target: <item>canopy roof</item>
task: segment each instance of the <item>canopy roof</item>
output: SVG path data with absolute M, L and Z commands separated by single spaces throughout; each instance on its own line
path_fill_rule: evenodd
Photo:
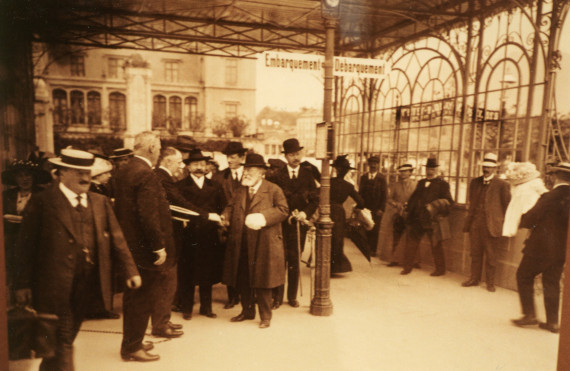
M 31 2 L 28 8 L 13 0 L 18 8 L 16 17 L 24 22 L 36 41 L 40 41 L 98 47 L 125 48 L 224 56 L 251 57 L 256 53 L 271 50 L 324 53 L 325 35 L 320 0 L 78 0 L 42 0 Z M 340 0 L 336 50 L 341 55 L 372 57 L 386 49 L 401 45 L 407 41 L 443 31 L 462 24 L 472 17 L 478 17 L 512 7 L 529 0 Z

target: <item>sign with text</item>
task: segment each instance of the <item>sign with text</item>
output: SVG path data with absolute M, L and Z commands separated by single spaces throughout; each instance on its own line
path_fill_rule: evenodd
M 318 71 L 324 74 L 324 56 L 309 54 L 270 52 L 263 52 L 264 68 L 277 70 L 302 71 Z M 369 59 L 338 57 L 334 57 L 333 66 L 333 75 L 338 76 L 345 76 L 367 78 L 378 78 L 383 79 L 389 71 L 389 67 L 386 61 L 379 59 Z

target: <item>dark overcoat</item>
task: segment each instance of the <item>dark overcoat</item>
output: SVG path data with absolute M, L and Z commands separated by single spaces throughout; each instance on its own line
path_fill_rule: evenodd
M 489 183 L 484 199 L 481 199 L 480 195 L 483 189 L 484 183 L 483 175 L 471 181 L 469 189 L 469 211 L 465 222 L 464 231 L 469 231 L 474 217 L 474 212 L 479 202 L 484 202 L 485 218 L 488 230 L 493 237 L 501 237 L 504 221 L 505 213 L 511 198 L 509 183 L 495 176 Z
M 369 173 L 364 173 L 361 177 L 359 185 L 359 194 L 364 200 L 364 204 L 372 213 L 375 216 L 378 210 L 385 211 L 388 189 L 386 179 L 379 171 L 371 181 L 369 178 Z
M 170 210 L 165 191 L 158 178 L 150 166 L 142 159 L 134 157 L 117 172 L 114 183 L 115 203 L 116 214 L 132 254 L 137 266 L 150 270 L 165 270 L 171 268 L 176 262 L 176 254 Z M 165 263 L 159 266 L 153 265 L 158 256 L 153 252 L 165 248 L 168 257 Z
M 318 206 L 318 190 L 313 176 L 311 170 L 305 167 L 299 166 L 297 179 L 294 180 L 289 177 L 288 169 L 287 165 L 277 171 L 269 180 L 279 186 L 282 190 L 286 198 L 290 212 L 292 212 L 296 209 L 305 212 L 307 218 L 310 218 L 316 210 Z
M 286 199 L 281 189 L 276 185 L 264 179 L 258 190 L 252 199 L 248 212 L 246 209 L 247 187 L 239 188 L 230 204 L 226 208 L 223 214 L 226 219 L 230 221 L 229 233 L 224 264 L 223 283 L 235 287 L 237 278 L 240 252 L 243 238 L 243 233 L 247 233 L 248 265 L 250 277 L 250 287 L 255 288 L 272 288 L 285 284 L 285 257 L 281 224 L 287 217 L 289 212 Z M 265 218 L 267 225 L 259 230 L 248 229 L 245 225 L 246 215 L 252 213 L 261 213 Z
M 25 210 L 24 218 L 19 235 L 17 249 L 18 270 L 15 283 L 15 289 L 31 288 L 34 308 L 41 312 L 58 314 L 68 308 L 77 264 L 83 255 L 77 253 L 79 248 L 75 242 L 81 239 L 74 227 L 70 205 L 68 200 L 56 184 L 44 191 L 34 195 Z M 93 213 L 96 238 L 96 250 L 102 295 L 106 309 L 111 311 L 112 287 L 112 259 L 118 262 L 126 277 L 131 277 L 139 274 L 114 213 L 109 198 L 88 191 L 88 202 Z
M 238 182 L 235 182 L 232 177 L 231 168 L 227 168 L 214 174 L 213 180 L 219 184 L 220 184 L 224 192 L 227 202 L 229 203 L 233 197 L 238 188 L 244 187 Z

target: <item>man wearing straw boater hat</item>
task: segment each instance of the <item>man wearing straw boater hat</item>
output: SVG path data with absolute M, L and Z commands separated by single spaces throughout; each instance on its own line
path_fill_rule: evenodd
M 87 304 L 91 302 L 93 294 L 102 296 L 106 309 L 110 309 L 112 296 L 111 277 L 111 267 L 117 264 L 124 269 L 127 286 L 133 290 L 141 286 L 141 278 L 129 250 L 108 198 L 89 191 L 94 156 L 87 152 L 71 149 L 63 149 L 60 157 L 49 159 L 57 168 L 59 182 L 46 190 L 33 196 L 25 212 L 18 243 L 19 272 L 15 283 L 17 300 L 21 303 L 31 303 L 38 312 L 54 314 L 58 316 L 56 335 L 56 346 L 54 355 L 43 360 L 39 370 L 73 370 L 73 343 L 81 325 Z
M 125 148 L 119 148 L 113 150 L 113 155 L 109 156 L 109 159 L 112 160 L 115 170 L 119 169 L 129 161 L 133 156 L 133 152 L 131 149 Z
M 540 328 L 555 333 L 559 333 L 559 317 L 560 281 L 564 266 L 566 255 L 566 246 L 568 227 L 568 220 L 570 205 L 570 163 L 562 162 L 549 168 L 553 182 L 553 190 L 543 194 L 532 208 L 521 217 L 520 228 L 530 228 L 530 234 L 526 241 L 523 251 L 523 257 L 517 271 L 517 283 L 523 317 L 511 321 L 517 326 L 533 326 L 538 324 Z M 537 322 L 534 300 L 534 285 L 535 277 L 540 274 L 542 275 L 544 302 L 546 313 L 546 322 Z
M 299 307 L 297 296 L 300 277 L 300 252 L 303 250 L 307 228 L 304 222 L 311 217 L 318 207 L 318 192 L 314 178 L 310 169 L 300 166 L 303 156 L 303 148 L 295 137 L 283 141 L 283 152 L 287 162 L 287 166 L 276 171 L 269 180 L 279 186 L 285 195 L 290 211 L 289 217 L 282 224 L 287 266 L 287 297 L 289 305 L 293 307 Z M 284 286 L 276 289 L 274 304 L 275 309 L 282 304 L 284 295 Z
M 423 236 L 427 234 L 430 241 L 435 268 L 430 276 L 441 276 L 445 274 L 446 268 L 444 253 L 442 242 L 450 238 L 449 222 L 448 217 L 450 207 L 453 203 L 449 184 L 445 180 L 438 176 L 439 165 L 436 158 L 428 158 L 426 164 L 426 178 L 420 180 L 417 185 L 408 202 L 406 223 L 408 232 L 405 251 L 404 268 L 401 272 L 402 276 L 408 274 L 412 271 L 419 244 Z
M 256 314 L 254 297 L 257 302 L 261 320 L 259 328 L 269 328 L 272 315 L 272 289 L 284 284 L 285 274 L 285 261 L 281 227 L 281 222 L 287 218 L 288 212 L 287 202 L 283 193 L 279 187 L 263 178 L 267 169 L 263 156 L 252 153 L 247 155 L 244 165 L 245 169 L 242 181 L 243 187 L 239 188 L 223 213 L 224 224 L 230 228 L 224 260 L 223 281 L 228 286 L 237 287 L 241 300 L 242 310 L 239 315 L 231 318 L 231 322 L 240 322 L 254 319 Z
M 497 261 L 496 255 L 502 240 L 502 231 L 505 213 L 511 198 L 510 193 L 510 184 L 496 176 L 497 164 L 497 155 L 493 153 L 486 153 L 483 159 L 482 167 L 483 175 L 472 180 L 469 189 L 469 210 L 463 231 L 469 233 L 471 254 L 471 277 L 461 284 L 465 287 L 477 286 L 481 279 L 483 264 L 485 258 L 486 286 L 488 291 L 495 292 L 494 280 Z

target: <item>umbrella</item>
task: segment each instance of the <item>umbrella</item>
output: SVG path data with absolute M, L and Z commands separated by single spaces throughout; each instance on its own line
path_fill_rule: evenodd
M 371 252 L 368 241 L 366 231 L 363 225 L 355 219 L 352 219 L 347 222 L 346 236 L 350 239 L 369 262 L 371 262 Z

